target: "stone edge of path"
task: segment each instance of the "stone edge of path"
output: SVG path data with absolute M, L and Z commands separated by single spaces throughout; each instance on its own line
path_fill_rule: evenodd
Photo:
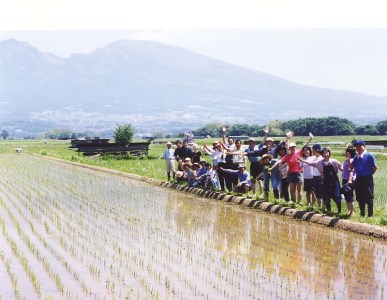
M 252 208 L 259 209 L 266 212 L 282 215 L 298 220 L 307 221 L 318 224 L 369 236 L 382 239 L 387 239 L 387 228 L 379 226 L 356 222 L 337 218 L 313 212 L 305 211 L 287 207 L 280 206 L 270 202 L 232 195 L 225 194 L 220 192 L 211 191 L 168 182 L 134 174 L 106 168 L 74 162 L 56 158 L 34 154 L 34 156 L 84 168 L 112 174 L 147 183 L 162 187 L 169 188 L 207 198 L 211 199 L 220 200 L 227 202 L 232 202 Z

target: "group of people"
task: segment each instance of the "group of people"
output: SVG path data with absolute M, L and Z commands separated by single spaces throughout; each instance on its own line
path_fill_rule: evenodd
M 252 196 L 256 197 L 258 192 L 260 198 L 269 198 L 270 185 L 275 198 L 284 198 L 287 202 L 297 203 L 301 202 L 303 191 L 305 191 L 307 204 L 322 206 L 329 212 L 331 211 L 331 200 L 335 201 L 339 214 L 342 209 L 341 205 L 343 197 L 346 201 L 349 215 L 353 215 L 355 194 L 359 205 L 361 215 L 365 217 L 365 209 L 367 205 L 368 216 L 373 216 L 373 198 L 374 190 L 373 175 L 377 169 L 375 156 L 367 152 L 365 142 L 357 139 L 352 145 L 347 145 L 345 152 L 347 159 L 342 163 L 331 157 L 331 150 L 327 148 L 322 148 L 320 144 L 309 145 L 314 137 L 312 133 L 309 134 L 309 139 L 301 149 L 297 150 L 297 144 L 289 140 L 294 136 L 292 131 L 287 132 L 283 141 L 275 145 L 274 140 L 268 136 L 269 130 L 265 127 L 263 141 L 259 143 L 253 139 L 248 139 L 248 147 L 244 149 L 240 140 L 234 140 L 225 136 L 226 131 L 224 127 L 222 133 L 223 142 L 215 141 L 210 148 L 204 143 L 201 150 L 210 157 L 211 163 L 203 159 L 203 155 L 196 144 L 190 147 L 188 139 L 176 141 L 176 149 L 172 148 L 172 143 L 168 142 L 163 156 L 166 162 L 168 180 L 171 180 L 171 175 L 178 181 L 186 181 L 190 186 L 212 188 L 216 190 L 246 193 L 252 192 Z M 250 161 L 250 173 L 246 169 L 246 162 Z M 342 179 L 340 184 L 338 171 L 342 171 Z

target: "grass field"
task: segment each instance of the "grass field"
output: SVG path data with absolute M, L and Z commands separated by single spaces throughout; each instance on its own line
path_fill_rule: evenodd
M 73 150 L 69 149 L 70 141 L 47 141 L 23 140 L 21 141 L 4 141 L 0 142 L 0 154 L 5 153 L 14 153 L 16 148 L 22 148 L 24 152 L 20 155 L 31 154 L 36 154 L 58 158 L 90 165 L 94 165 L 150 177 L 166 181 L 165 164 L 161 157 L 165 147 L 165 143 L 151 145 L 148 157 L 138 158 L 121 158 L 113 156 L 84 157 Z M 363 218 L 358 215 L 350 218 L 353 220 L 386 226 L 387 224 L 387 152 L 377 150 L 372 152 L 376 155 L 378 164 L 378 170 L 374 176 L 375 184 L 375 213 L 373 217 L 369 218 Z M 315 137 L 314 142 L 328 143 L 331 142 L 351 142 L 356 137 L 348 137 L 338 136 L 336 137 Z M 333 157 L 342 162 L 344 161 L 344 145 L 333 145 L 331 148 Z M 301 147 L 307 138 L 305 137 L 294 137 L 293 140 Z M 214 139 L 197 140 L 199 146 L 205 142 L 207 145 L 211 145 Z M 270 198 L 270 201 L 285 205 L 284 201 L 280 201 Z M 375 137 L 359 137 L 366 140 L 369 139 L 375 140 Z M 300 208 L 307 209 L 306 205 L 295 205 Z M 345 218 L 346 208 L 340 217 Z M 210 160 L 209 156 L 205 156 L 205 159 Z M 380 140 L 384 137 L 378 137 Z

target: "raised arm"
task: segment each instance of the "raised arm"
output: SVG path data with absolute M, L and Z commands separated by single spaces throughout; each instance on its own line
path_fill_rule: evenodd
M 263 128 L 264 135 L 262 143 L 265 144 L 266 141 L 268 136 L 269 130 L 268 126 L 266 125 L 264 129 Z
M 311 142 L 314 137 L 312 133 L 310 131 L 309 133 L 309 137 L 307 141 L 304 145 L 303 148 L 309 147 L 308 146 L 310 142 Z
M 275 161 L 275 164 L 267 170 L 270 172 L 279 165 L 282 161 L 280 158 L 276 163 Z
M 290 138 L 294 136 L 294 135 L 293 131 L 289 131 L 287 132 L 286 133 L 285 142 L 285 146 L 288 150 L 288 146 Z
M 205 143 L 203 143 L 203 150 L 207 155 L 211 155 L 213 151 L 209 149 Z
M 256 150 L 248 152 L 245 152 L 244 155 L 256 157 L 262 156 L 262 155 L 267 153 L 268 151 L 266 146 L 263 147 L 263 148 Z
M 226 128 L 224 127 L 222 127 L 222 134 L 223 144 L 226 144 L 227 142 L 225 134 L 226 132 Z
M 228 152 L 232 151 L 231 150 L 231 148 L 227 148 L 223 142 L 221 145 L 223 149 L 227 151 Z M 225 153 L 228 154 L 230 153 Z

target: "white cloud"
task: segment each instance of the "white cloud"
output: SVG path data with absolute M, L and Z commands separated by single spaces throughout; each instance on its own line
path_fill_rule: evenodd
M 241 28 L 315 28 L 370 27 L 387 27 L 383 0 L 327 0 L 323 1 L 295 0 L 291 1 L 285 0 L 184 0 L 140 0 L 54 0 L 14 0 L 12 1 L 2 1 L 2 7 L 0 13 L 0 30 L 71 30 L 90 29 L 95 30 L 108 29 L 202 29 Z

